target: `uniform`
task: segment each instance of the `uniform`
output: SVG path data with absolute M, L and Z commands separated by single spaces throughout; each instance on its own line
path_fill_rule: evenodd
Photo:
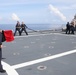
M 70 34 L 70 25 L 68 21 L 66 25 L 66 34 L 67 34 L 67 32 Z M 69 31 L 69 32 L 68 32 Z
M 21 24 L 21 33 L 24 31 L 26 34 L 27 36 L 28 34 L 26 30 L 27 26 L 25 24 Z
M 7 71 L 3 70 L 3 68 L 1 63 L 2 55 L 2 47 L 1 49 L 2 41 L 2 33 L 0 31 L 0 71 L 1 73 L 5 73 Z
M 21 28 L 19 21 L 18 21 L 16 25 L 16 27 L 14 35 L 15 35 L 18 30 L 19 34 L 20 36 L 21 34 L 20 30 Z

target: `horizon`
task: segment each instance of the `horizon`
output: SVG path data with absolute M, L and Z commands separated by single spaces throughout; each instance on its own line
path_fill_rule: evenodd
M 52 24 L 54 25 L 50 24 L 26 24 L 27 27 L 31 29 L 42 30 L 57 29 L 60 29 L 65 28 L 66 24 L 54 24 L 56 25 Z M 0 29 L 6 30 L 10 29 L 15 30 L 15 28 L 16 24 L 0 24 Z

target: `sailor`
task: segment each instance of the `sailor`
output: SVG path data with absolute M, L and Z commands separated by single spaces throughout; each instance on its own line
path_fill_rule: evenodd
M 70 26 L 69 22 L 67 22 L 66 27 L 66 35 L 68 31 L 68 34 L 70 34 Z
M 16 27 L 14 35 L 14 37 L 17 31 L 19 32 L 19 35 L 21 35 L 20 29 L 21 29 L 20 23 L 21 22 L 17 21 Z
M 27 36 L 28 34 L 26 30 L 26 28 L 29 28 L 23 23 L 25 22 L 22 22 L 21 27 L 21 33 L 24 31 L 26 34 Z
M 3 68 L 1 63 L 2 55 L 2 30 L 0 30 L 0 71 L 1 73 L 5 73 L 6 72 Z
M 71 22 L 71 34 L 75 34 L 74 31 L 75 31 L 74 22 Z

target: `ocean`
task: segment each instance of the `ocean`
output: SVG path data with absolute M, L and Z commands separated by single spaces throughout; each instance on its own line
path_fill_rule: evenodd
M 52 25 L 48 24 L 26 24 L 26 25 L 29 29 L 26 30 L 32 29 L 35 30 L 50 30 L 56 28 L 54 29 L 58 28 L 56 29 L 61 28 L 61 25 L 54 27 Z M 16 24 L 0 24 L 0 29 L 5 30 L 11 30 L 15 31 L 15 28 Z

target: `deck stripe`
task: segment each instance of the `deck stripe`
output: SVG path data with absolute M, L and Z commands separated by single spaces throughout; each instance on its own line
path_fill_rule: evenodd
M 3 69 L 5 69 L 8 75 L 19 75 L 15 69 L 14 69 L 8 64 L 2 61 Z
M 43 62 L 57 58 L 68 55 L 74 53 L 76 53 L 76 50 L 73 50 L 69 51 L 61 53 L 54 55 L 43 58 L 37 59 L 32 61 L 21 63 L 22 64 L 13 65 L 12 68 L 17 69 L 28 66 L 32 65 Z

